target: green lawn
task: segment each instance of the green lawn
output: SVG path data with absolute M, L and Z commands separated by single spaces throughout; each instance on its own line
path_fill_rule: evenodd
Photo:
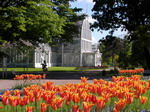
M 80 67 L 50 67 L 48 68 L 48 71 L 83 71 L 83 70 L 93 70 L 93 69 L 89 69 L 89 68 L 80 68 Z M 42 68 L 7 68 L 7 71 L 20 71 L 21 72 L 21 71 L 42 71 Z M 2 68 L 0 68 L 0 71 L 2 71 Z M 95 69 L 94 70 L 95 70 Z

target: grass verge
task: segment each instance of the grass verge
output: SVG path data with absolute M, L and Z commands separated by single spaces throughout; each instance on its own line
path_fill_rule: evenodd
M 97 70 L 100 68 L 94 68 L 96 69 L 92 68 L 83 68 L 85 69 L 78 67 L 50 67 L 49 66 L 48 71 L 84 71 L 93 70 Z M 7 71 L 15 71 L 19 72 L 28 71 L 32 72 L 33 71 L 42 71 L 42 68 L 7 68 Z M 1 69 L 0 67 L 0 71 L 3 71 L 2 67 Z

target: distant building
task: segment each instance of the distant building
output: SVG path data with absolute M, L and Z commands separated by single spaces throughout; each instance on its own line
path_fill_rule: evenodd
M 43 61 L 44 59 L 46 62 L 48 67 L 55 66 L 78 66 L 76 67 L 83 66 L 94 66 L 101 65 L 101 54 L 98 49 L 96 44 L 94 45 L 92 45 L 92 37 L 90 27 L 90 25 L 87 19 L 82 20 L 84 21 L 79 21 L 77 24 L 79 28 L 79 33 L 76 38 L 75 36 L 73 39 L 73 43 L 69 43 L 66 45 L 62 44 L 54 48 L 47 46 L 49 45 L 41 44 L 39 48 L 33 49 L 28 50 L 26 53 L 21 54 L 18 50 L 14 48 L 11 50 L 7 49 L 8 51 L 9 56 L 7 59 L 7 66 L 10 67 L 34 67 L 39 68 L 37 67 L 42 67 L 41 64 Z M 1 60 L 1 64 L 2 66 L 2 62 Z

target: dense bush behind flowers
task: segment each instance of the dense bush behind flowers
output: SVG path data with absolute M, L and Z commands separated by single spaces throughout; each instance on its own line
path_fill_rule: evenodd
M 141 80 L 142 75 L 133 75 L 129 77 L 121 76 L 117 77 L 113 76 L 111 81 L 106 81 L 102 79 L 95 79 L 94 78 L 93 83 L 87 83 L 87 78 L 85 77 L 81 77 L 81 83 L 78 83 L 74 84 L 70 83 L 62 85 L 54 85 L 53 82 L 47 82 L 42 84 L 42 86 L 36 85 L 32 85 L 28 87 L 25 87 L 23 91 L 23 96 L 20 96 L 20 90 L 16 90 L 12 91 L 7 90 L 2 96 L 1 94 L 2 102 L 2 106 L 0 107 L 2 111 L 3 112 L 7 111 L 8 112 L 141 112 L 142 110 L 146 110 L 150 109 L 149 104 L 150 106 L 150 80 Z

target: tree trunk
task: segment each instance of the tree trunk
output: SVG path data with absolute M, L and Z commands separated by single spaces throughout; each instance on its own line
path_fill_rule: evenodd
M 147 65 L 148 69 L 150 69 L 150 53 L 147 47 L 145 45 L 144 47 L 144 52 Z

